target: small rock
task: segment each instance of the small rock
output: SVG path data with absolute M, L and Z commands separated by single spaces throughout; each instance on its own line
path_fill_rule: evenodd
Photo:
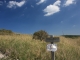
M 4 56 L 4 55 L 0 53 L 0 59 L 6 56 Z

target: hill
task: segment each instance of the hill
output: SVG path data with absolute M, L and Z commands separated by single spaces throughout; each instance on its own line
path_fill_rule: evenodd
M 0 30 L 0 35 L 10 35 L 14 34 L 11 30 L 1 29 Z
M 21 35 L 10 35 L 12 36 L 8 35 L 0 35 L 0 50 L 3 55 L 4 55 L 6 56 L 1 59 L 4 60 L 18 60 L 16 59 L 21 60 L 51 60 L 51 58 L 50 54 L 51 56 L 50 51 L 49 53 L 46 49 L 46 45 L 50 43 L 46 43 L 45 41 L 35 40 L 32 39 L 32 36 L 23 34 L 19 34 Z M 80 37 L 76 38 L 77 39 L 66 38 L 62 36 L 60 36 L 60 41 L 61 42 L 57 43 L 58 49 L 55 53 L 56 54 L 55 57 L 56 55 L 56 60 L 79 60 L 80 58 Z

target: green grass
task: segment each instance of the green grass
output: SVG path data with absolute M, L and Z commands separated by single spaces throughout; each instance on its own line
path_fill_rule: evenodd
M 28 35 L 12 35 L 14 36 L 6 35 L 0 35 L 0 51 L 4 54 L 8 56 L 6 59 L 1 59 L 4 60 L 18 60 L 16 59 L 23 60 L 51 60 L 51 56 L 50 51 L 49 53 L 46 49 L 46 45 L 49 44 L 43 41 L 35 40 L 32 39 L 32 36 Z M 60 36 L 60 41 L 61 42 L 57 43 L 58 49 L 55 53 L 56 54 L 55 58 L 56 56 L 56 60 L 80 60 L 80 38 L 74 39 L 67 38 L 61 37 Z

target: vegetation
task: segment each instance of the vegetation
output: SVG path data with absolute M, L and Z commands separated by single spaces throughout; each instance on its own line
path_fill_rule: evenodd
M 74 38 L 72 39 L 80 37 L 80 35 L 61 35 L 67 38 Z
M 48 35 L 48 33 L 46 31 L 42 30 L 38 31 L 33 34 L 33 39 L 40 39 L 41 41 L 46 39 Z
M 34 40 L 33 41 L 32 36 L 28 35 L 10 35 L 12 36 L 8 35 L 0 35 L 0 50 L 3 54 L 7 56 L 6 58 L 2 58 L 1 60 L 51 60 L 51 56 L 50 51 L 49 53 L 46 49 L 46 45 L 49 44 L 44 41 Z M 56 55 L 55 56 L 56 60 L 80 60 L 80 37 L 76 39 L 74 39 L 66 38 L 62 36 L 60 37 L 60 41 L 61 42 L 57 43 L 58 49 L 55 53 Z
M 0 35 L 12 35 L 13 33 L 11 30 L 1 29 L 0 30 Z

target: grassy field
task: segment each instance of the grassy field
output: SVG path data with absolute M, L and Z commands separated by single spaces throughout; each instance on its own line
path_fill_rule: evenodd
M 44 41 L 34 40 L 33 41 L 32 36 L 23 34 L 21 35 L 11 35 L 13 36 L 7 35 L 0 35 L 0 50 L 3 54 L 7 56 L 6 58 L 2 58 L 1 60 L 51 60 L 51 56 L 50 51 L 49 53 L 46 49 L 46 45 L 49 44 Z M 67 38 L 60 36 L 60 41 L 61 42 L 57 43 L 58 49 L 55 53 L 56 55 L 55 56 L 56 60 L 80 60 L 80 37 L 75 39 Z

